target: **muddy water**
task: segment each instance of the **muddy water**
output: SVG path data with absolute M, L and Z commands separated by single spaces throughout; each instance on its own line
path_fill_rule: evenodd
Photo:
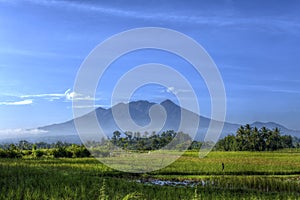
M 197 181 L 187 180 L 179 181 L 165 180 L 153 179 L 149 179 L 147 180 L 137 180 L 137 182 L 145 184 L 155 185 L 166 186 L 183 186 L 194 187 L 199 185 L 200 186 L 213 185 L 213 181 L 207 180 L 201 180 Z

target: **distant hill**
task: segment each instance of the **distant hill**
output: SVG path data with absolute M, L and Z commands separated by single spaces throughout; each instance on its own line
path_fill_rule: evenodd
M 51 142 L 60 141 L 64 141 L 76 143 L 80 143 L 80 139 L 75 128 L 74 120 L 70 120 L 65 122 L 41 127 L 37 128 L 43 133 L 27 136 L 7 138 L 0 140 L 0 142 L 16 142 L 22 139 L 34 142 L 37 141 Z M 164 107 L 167 115 L 167 118 L 162 131 L 167 130 L 178 130 L 181 117 L 181 112 L 185 112 L 185 113 L 189 120 L 199 119 L 199 127 L 195 140 L 202 140 L 204 137 L 208 128 L 211 119 L 201 116 L 181 107 L 170 100 L 165 100 L 159 104 Z M 93 114 L 96 114 L 99 123 L 105 132 L 110 136 L 111 136 L 114 131 L 119 129 L 114 119 L 112 112 L 112 108 L 107 109 L 99 107 L 94 111 L 79 118 L 85 125 L 87 132 L 92 132 L 93 130 L 89 128 L 89 122 Z M 135 123 L 141 126 L 144 126 L 150 123 L 149 110 L 155 103 L 140 100 L 142 101 L 129 102 L 129 107 L 130 114 Z M 284 134 L 296 136 L 300 137 L 300 131 L 291 130 L 279 124 L 271 122 L 266 123 L 260 122 L 256 122 L 250 125 L 260 128 L 264 126 L 271 129 L 278 127 L 282 132 Z M 229 134 L 234 134 L 241 125 L 225 122 L 221 137 L 222 138 Z M 114 106 L 117 109 L 128 104 L 121 103 Z M 128 120 L 124 118 L 120 114 L 121 120 Z M 183 131 L 188 133 L 188 129 Z M 134 131 L 133 129 L 128 131 Z
M 265 122 L 267 123 L 261 122 L 255 122 L 251 124 L 249 124 L 253 127 L 262 128 L 262 127 L 266 127 L 270 129 L 279 128 L 280 131 L 282 135 L 290 135 L 295 136 L 299 138 L 300 136 L 300 132 L 299 130 L 295 130 L 289 129 L 284 126 L 277 123 L 271 122 Z

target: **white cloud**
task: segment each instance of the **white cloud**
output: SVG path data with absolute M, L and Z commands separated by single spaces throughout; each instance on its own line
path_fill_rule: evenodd
M 97 99 L 90 97 L 92 96 L 81 94 L 71 90 L 70 88 L 63 93 L 53 93 L 35 94 L 25 95 L 21 95 L 20 98 L 41 98 L 50 101 L 58 100 L 63 99 L 70 101 L 93 101 Z
M 24 129 L 18 128 L 20 129 L 4 129 L 0 130 L 0 135 L 1 137 L 6 136 L 18 136 L 27 135 L 31 134 L 32 135 L 36 134 L 47 133 L 48 131 L 40 129 Z
M 31 99 L 26 99 L 26 100 L 11 102 L 0 102 L 0 105 L 28 105 L 33 103 L 33 100 Z
M 66 95 L 63 93 L 50 93 L 48 94 L 35 94 L 25 95 L 21 95 L 20 98 L 40 98 L 50 101 L 58 100 L 65 97 Z
M 71 90 L 69 89 L 65 92 L 65 96 L 67 100 L 74 101 L 79 101 L 83 100 L 90 101 L 94 101 L 95 99 L 88 95 L 81 94 L 73 91 L 71 93 Z
M 175 95 L 179 94 L 177 93 L 181 93 L 192 92 L 190 90 L 184 89 L 179 89 L 172 86 L 171 87 L 167 87 L 165 91 L 166 92 L 171 93 Z
M 64 94 L 36 94 L 32 95 L 23 95 L 19 97 L 24 98 L 34 98 L 37 97 L 35 98 L 44 97 L 57 97 L 55 98 L 59 97 L 63 97 L 66 95 Z
M 166 91 L 169 93 L 177 94 L 177 92 L 174 87 L 168 87 Z

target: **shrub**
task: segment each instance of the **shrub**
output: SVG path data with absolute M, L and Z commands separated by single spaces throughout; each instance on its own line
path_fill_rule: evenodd
M 6 150 L 0 149 L 0 158 L 6 158 L 7 156 L 6 152 L 4 151 Z
M 66 148 L 60 147 L 58 149 L 54 149 L 52 152 L 52 155 L 56 158 L 62 157 L 66 157 L 71 158 L 72 156 L 72 152 L 66 150 Z
M 42 157 L 44 154 L 44 152 L 40 150 L 37 150 L 33 151 L 33 156 L 37 158 Z

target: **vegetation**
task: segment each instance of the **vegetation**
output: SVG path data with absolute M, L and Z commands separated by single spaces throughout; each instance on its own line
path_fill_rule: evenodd
M 106 157 L 110 155 L 110 149 L 112 144 L 116 146 L 127 150 L 140 151 L 147 151 L 160 149 L 172 141 L 172 148 L 179 150 L 183 150 L 188 148 L 191 143 L 191 137 L 187 134 L 181 132 L 177 133 L 173 131 L 166 131 L 159 135 L 154 133 L 150 136 L 146 134 L 143 138 L 139 132 L 134 133 L 130 132 L 124 132 L 125 137 L 120 137 L 122 133 L 115 131 L 112 138 L 109 140 L 104 140 L 100 143 L 91 141 L 86 144 L 93 149 L 94 155 L 98 155 L 102 157 Z M 0 158 L 10 158 L 33 157 L 52 157 L 59 158 L 64 157 L 68 158 L 89 157 L 90 153 L 84 145 L 71 144 L 59 142 L 51 144 L 48 144 L 44 142 L 41 142 L 33 144 L 25 140 L 21 140 L 18 144 L 7 144 L 0 146 Z M 192 144 L 196 147 L 194 143 L 201 144 L 201 143 L 193 142 Z
M 231 135 L 227 136 L 223 139 L 219 140 L 215 148 L 218 150 L 231 151 L 272 151 L 287 148 L 292 148 L 299 147 L 299 143 L 295 145 L 293 143 L 293 138 L 287 135 L 281 136 L 280 131 L 277 127 L 273 130 L 268 129 L 264 127 L 258 130 L 256 127 L 252 128 L 249 124 L 246 125 L 241 127 L 237 130 L 236 135 Z
M 100 143 L 91 141 L 86 144 L 89 148 L 93 149 L 93 154 L 102 157 L 109 157 L 111 148 L 115 148 L 116 147 L 131 151 L 148 151 L 160 149 L 164 147 L 172 141 L 172 145 L 164 149 L 170 149 L 183 150 L 187 149 L 192 150 L 199 150 L 202 145 L 215 145 L 210 142 L 205 143 L 197 141 L 193 141 L 189 135 L 181 132 L 176 133 L 175 131 L 170 130 L 159 134 L 152 133 L 151 135 L 146 132 L 142 134 L 138 132 L 130 132 L 120 133 L 119 131 L 115 131 L 111 139 L 101 141 Z M 285 135 L 281 136 L 280 131 L 278 128 L 271 130 L 264 127 L 260 129 L 254 128 L 249 125 L 239 127 L 235 135 L 229 135 L 217 142 L 214 149 L 218 151 L 272 151 L 289 148 L 300 148 L 300 139 Z M 62 157 L 72 158 L 83 157 L 90 157 L 90 153 L 85 146 L 60 142 L 50 144 L 43 142 L 35 143 L 31 143 L 25 140 L 23 140 L 16 144 L 8 144 L 0 145 L 0 158 L 42 157 L 53 157 L 57 158 Z M 123 135 L 126 137 L 121 137 Z
M 133 150 L 145 151 L 154 150 L 160 149 L 168 144 L 173 140 L 173 146 L 171 147 L 178 149 L 184 149 L 188 148 L 190 143 L 191 143 L 192 139 L 189 135 L 182 132 L 177 133 L 172 130 L 168 130 L 170 131 L 165 131 L 161 134 L 155 134 L 155 132 L 153 132 L 150 137 L 148 132 L 145 132 L 143 136 L 140 132 L 126 132 L 124 133 L 125 137 L 121 137 L 121 133 L 119 131 L 115 131 L 110 141 L 115 145 L 124 149 Z
M 140 135 L 139 133 L 127 133 L 114 132 L 113 137 L 108 141 L 104 141 L 104 146 L 112 143 L 121 148 L 131 151 L 149 151 L 158 149 L 174 139 L 176 149 L 188 148 L 187 144 L 191 143 L 187 152 L 172 164 L 160 170 L 144 174 L 132 174 L 118 171 L 104 165 L 90 156 L 90 152 L 82 145 L 71 144 L 59 142 L 54 144 L 40 143 L 33 144 L 23 140 L 16 144 L 8 144 L 0 146 L 0 199 L 97 199 L 101 200 L 114 199 L 201 199 L 300 199 L 300 151 L 297 145 L 297 140 L 289 136 L 281 136 L 278 129 L 270 130 L 265 128 L 259 129 L 247 125 L 240 128 L 235 135 L 228 136 L 218 142 L 214 151 L 210 152 L 205 158 L 199 158 L 199 150 L 203 142 L 192 141 L 187 134 L 167 131 L 159 135 L 153 134 Z M 118 155 L 111 156 L 108 151 L 99 148 L 99 152 L 104 156 L 108 156 L 110 160 L 119 159 Z M 98 148 L 95 142 L 89 142 L 90 147 L 94 145 Z M 166 153 L 173 154 L 167 148 Z
M 273 151 L 281 149 L 290 148 L 300 148 L 300 142 L 298 138 L 294 138 L 288 135 L 281 135 L 280 131 L 277 127 L 273 130 L 267 129 L 265 126 L 260 129 L 251 126 L 249 124 L 240 127 L 237 131 L 235 135 L 229 135 L 222 139 L 218 141 L 214 149 L 220 151 Z M 159 135 L 154 133 L 149 137 L 147 131 L 142 138 L 142 133 L 136 132 L 137 133 L 127 132 L 124 133 L 125 137 L 121 137 L 122 133 L 115 131 L 110 141 L 115 145 L 124 149 L 133 150 L 145 151 L 146 150 L 152 150 L 161 149 L 173 139 L 175 144 L 174 149 L 181 150 L 188 148 L 190 150 L 199 150 L 202 145 L 212 145 L 211 142 L 204 143 L 199 141 L 192 141 L 189 135 L 181 132 L 177 133 L 171 130 L 170 131 L 166 131 Z
M 3 145 L 0 149 L 0 158 L 11 158 L 32 157 L 36 158 L 43 157 L 52 157 L 56 158 L 65 157 L 70 158 L 74 157 L 75 158 L 84 157 L 88 157 L 90 156 L 90 152 L 82 145 L 71 144 L 59 142 L 55 143 L 57 144 L 52 144 L 42 143 L 44 145 L 39 145 L 40 143 L 33 144 L 23 140 L 23 141 L 18 142 L 20 143 L 16 145 L 17 144 Z
M 161 170 L 145 174 L 131 174 L 117 171 L 105 166 L 93 158 L 28 158 L 0 159 L 0 199 L 135 199 L 212 199 L 296 199 L 300 198 L 300 153 L 295 151 L 289 152 L 211 152 L 206 158 L 200 159 L 197 152 L 189 151 L 171 165 Z M 188 183 L 187 185 L 171 186 L 162 186 L 151 183 L 155 180 L 164 180 Z M 225 162 L 225 170 L 221 171 L 221 162 Z

